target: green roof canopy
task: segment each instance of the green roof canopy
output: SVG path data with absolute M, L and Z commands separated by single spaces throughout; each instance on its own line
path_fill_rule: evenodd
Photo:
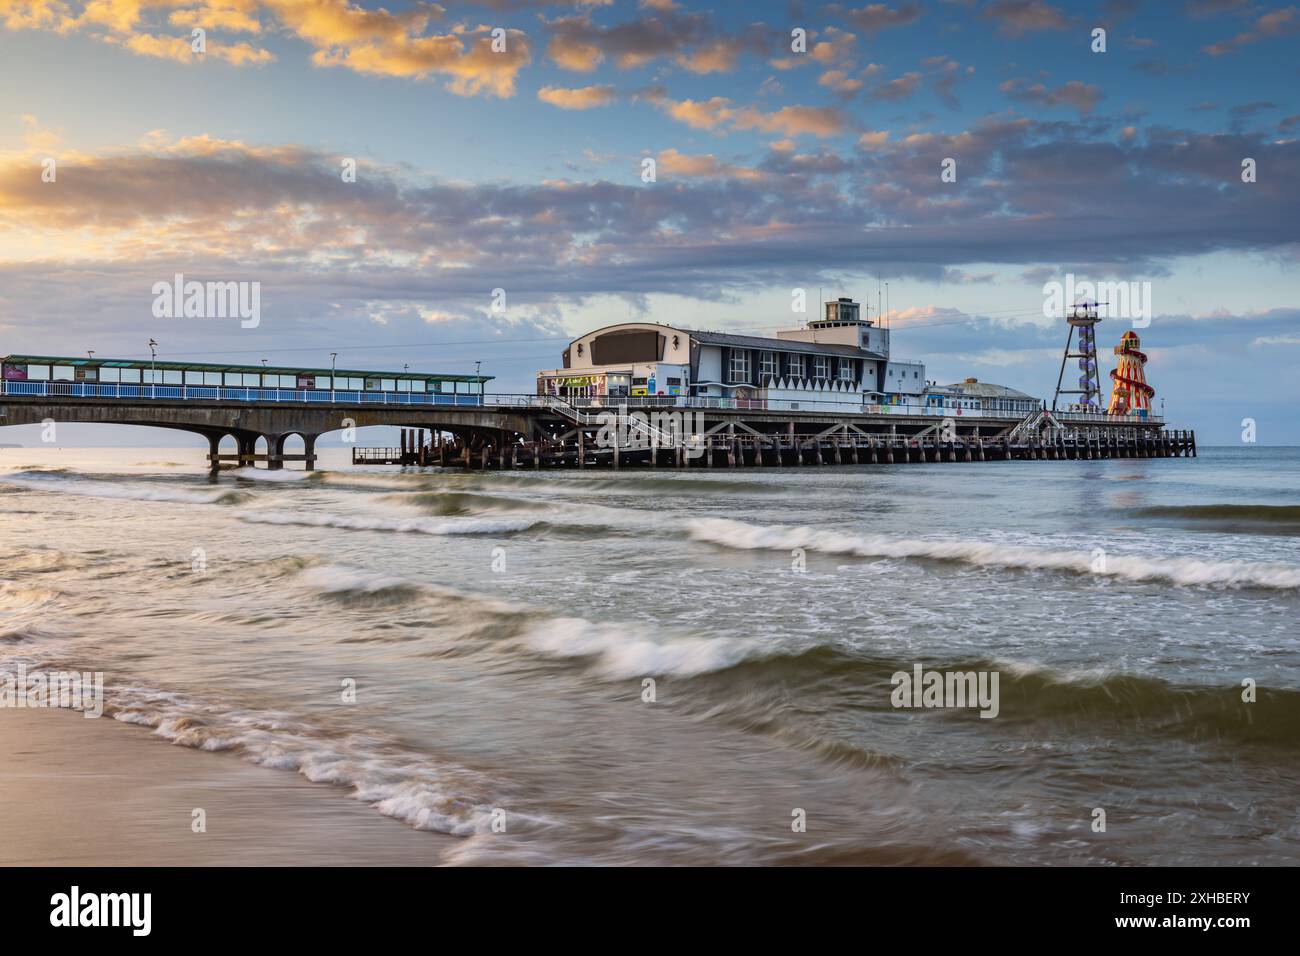
M 41 364 L 86 367 L 134 368 L 179 371 L 189 370 L 198 371 L 289 375 L 304 374 L 370 378 L 384 378 L 408 380 L 426 380 L 484 382 L 492 380 L 494 376 L 441 373 L 378 371 L 338 368 L 332 372 L 330 368 L 315 368 L 187 362 L 88 358 L 81 358 L 14 354 L 0 357 L 0 361 L 10 364 Z

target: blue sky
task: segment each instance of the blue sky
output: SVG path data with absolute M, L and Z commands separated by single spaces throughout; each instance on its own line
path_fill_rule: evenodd
M 465 371 L 478 359 L 506 391 L 530 391 L 532 370 L 556 366 L 564 340 L 594 326 L 636 317 L 704 328 L 768 330 L 792 324 L 790 289 L 853 295 L 874 305 L 878 282 L 889 282 L 897 354 L 925 359 L 940 382 L 974 376 L 1050 396 L 1065 325 L 1042 315 L 1044 281 L 1058 277 L 1151 282 L 1155 316 L 1142 333 L 1150 377 L 1174 424 L 1195 427 L 1204 442 L 1237 442 L 1244 416 L 1257 419 L 1261 443 L 1300 443 L 1297 298 L 1300 9 L 1245 0 L 1073 3 L 1021 0 L 868 4 L 652 2 L 377 4 L 324 0 L 0 0 L 0 350 L 140 355 L 152 336 L 169 356 L 322 365 L 331 350 L 353 366 Z M 173 276 L 261 281 L 264 321 L 254 330 L 224 320 L 154 319 L 151 286 Z M 1127 323 L 1103 323 L 1099 341 L 1107 353 Z M 940 181 L 943 159 L 956 159 L 957 182 Z M 506 312 L 491 311 L 491 289 L 506 289 Z M 1241 182 L 1240 162 L 1255 159 L 1257 182 Z M 345 158 L 357 160 L 357 182 L 340 180 Z M 41 181 L 42 162 L 56 159 L 57 181 Z M 793 29 L 807 31 L 806 51 L 791 50 Z M 1094 29 L 1106 30 L 1106 52 L 1092 52 Z M 203 53 L 191 48 L 193 27 L 206 30 Z M 655 182 L 642 181 L 644 158 L 656 160 Z M 492 51 L 492 30 L 504 30 L 505 50 Z

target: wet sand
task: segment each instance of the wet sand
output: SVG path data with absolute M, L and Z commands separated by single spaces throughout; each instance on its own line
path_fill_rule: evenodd
M 255 766 L 231 754 L 199 752 L 152 737 L 148 729 L 105 719 L 88 719 L 72 711 L 0 709 L 0 865 L 28 866 L 51 865 L 437 865 L 457 838 L 415 830 L 381 815 L 340 788 L 314 784 L 293 773 Z M 191 832 L 194 808 L 205 809 L 207 833 Z

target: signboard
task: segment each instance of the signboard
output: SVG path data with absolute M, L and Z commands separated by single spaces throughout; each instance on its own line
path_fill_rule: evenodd
M 27 381 L 27 371 L 25 366 L 17 365 L 10 365 L 6 364 L 3 368 L 3 378 L 7 381 Z
M 315 376 L 310 374 L 297 373 L 296 386 L 299 389 L 312 389 L 316 387 Z

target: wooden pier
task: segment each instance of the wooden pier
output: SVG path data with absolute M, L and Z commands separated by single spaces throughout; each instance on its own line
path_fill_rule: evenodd
M 414 430 L 404 430 L 400 449 L 355 448 L 352 462 L 451 467 L 478 470 L 565 468 L 706 468 L 781 467 L 1029 460 L 1048 461 L 1195 457 L 1197 453 L 1194 431 L 1168 430 L 1152 424 L 1025 427 L 1025 422 L 1002 428 L 997 434 L 981 435 L 979 425 L 955 435 L 934 425 L 906 435 L 895 426 L 873 431 L 851 422 L 812 433 L 800 432 L 792 420 L 785 428 L 762 432 L 737 419 L 720 423 L 705 434 L 692 436 L 625 434 L 622 441 L 580 426 L 547 438 L 495 442 L 435 433 L 428 443 Z

